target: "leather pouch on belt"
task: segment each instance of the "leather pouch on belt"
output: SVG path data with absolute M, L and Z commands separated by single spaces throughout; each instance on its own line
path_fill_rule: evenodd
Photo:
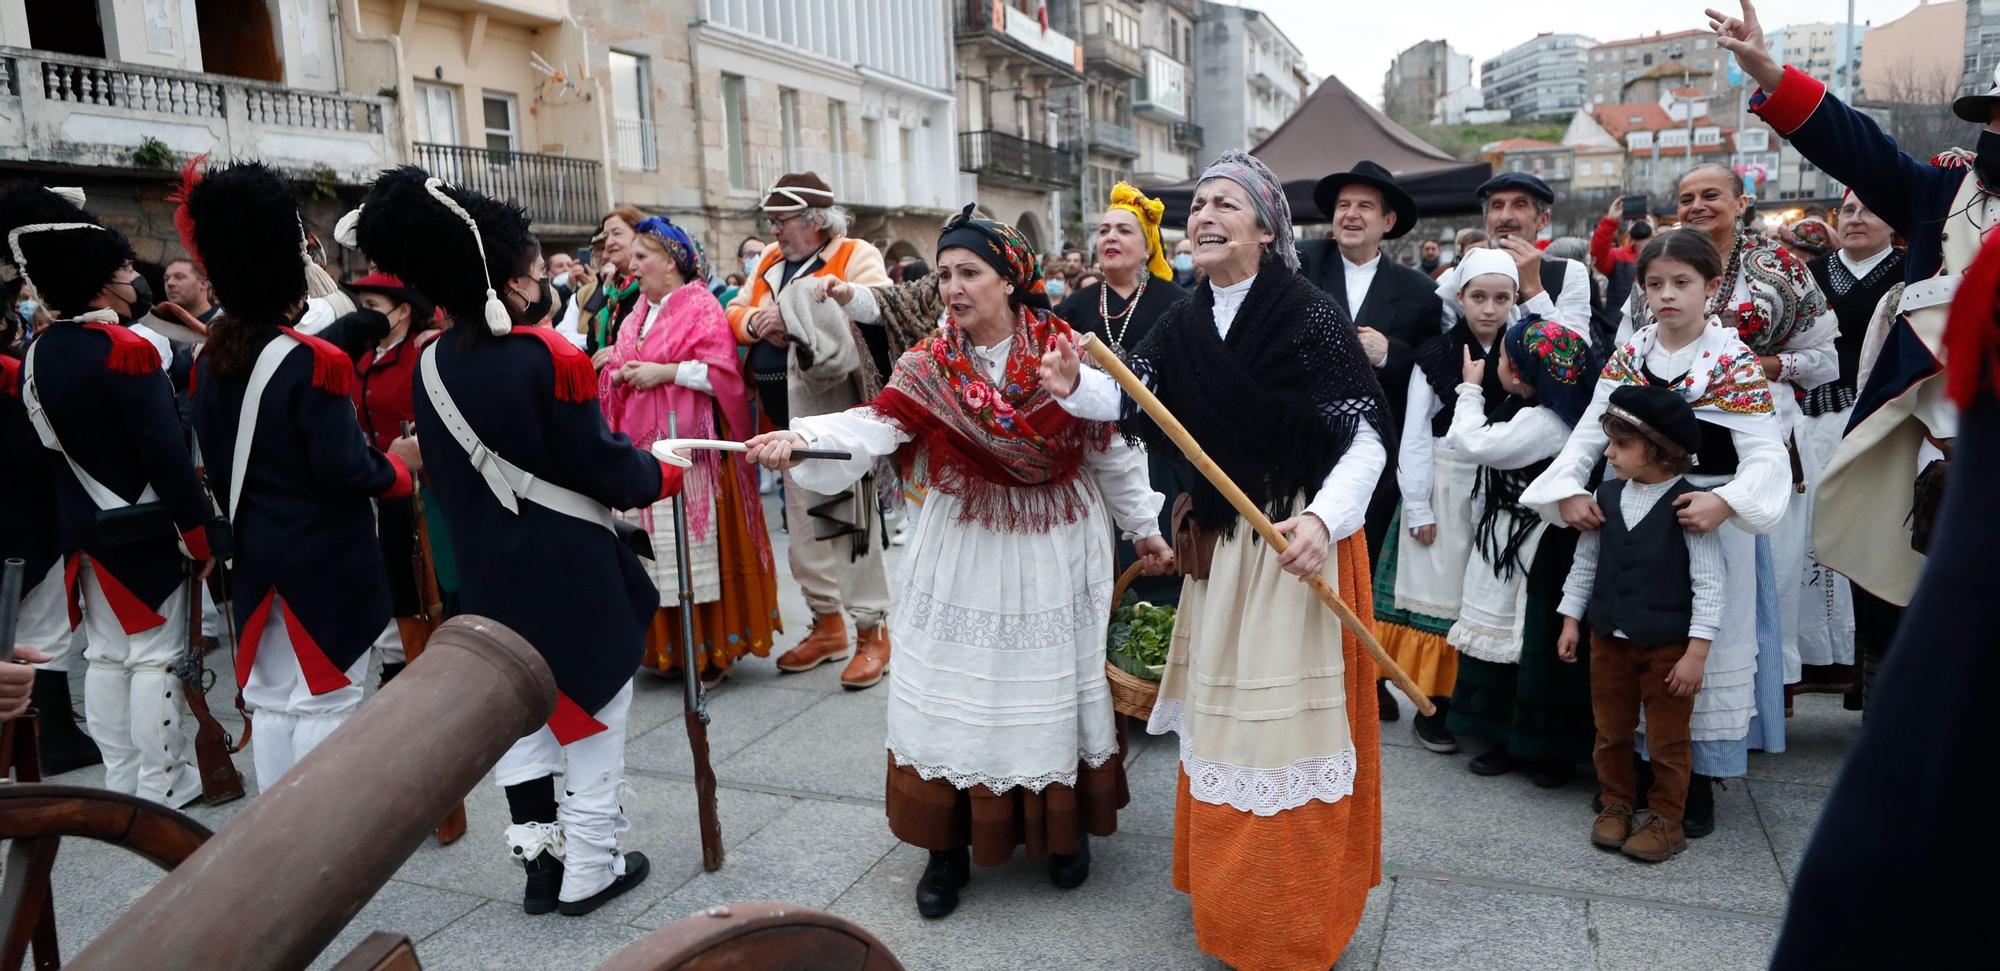
M 1202 529 L 1192 517 L 1192 496 L 1183 492 L 1175 501 L 1171 517 L 1174 553 L 1178 572 L 1183 576 L 1199 580 L 1207 580 L 1215 546 L 1220 536 L 1219 532 Z

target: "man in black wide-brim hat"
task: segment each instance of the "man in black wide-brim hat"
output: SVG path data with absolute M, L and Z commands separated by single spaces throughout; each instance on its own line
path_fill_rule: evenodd
M 1419 216 L 1415 200 L 1382 165 L 1363 159 L 1348 171 L 1327 175 L 1315 187 L 1315 202 L 1332 221 L 1334 239 L 1303 241 L 1299 244 L 1300 272 L 1345 309 L 1375 370 L 1390 408 L 1388 461 L 1366 512 L 1365 531 L 1371 559 L 1378 558 L 1397 504 L 1396 458 L 1409 380 L 1417 347 L 1442 331 L 1442 307 L 1434 281 L 1422 272 L 1382 256 L 1381 242 L 1408 234 Z M 1384 720 L 1396 720 L 1400 710 L 1384 689 L 1378 699 Z

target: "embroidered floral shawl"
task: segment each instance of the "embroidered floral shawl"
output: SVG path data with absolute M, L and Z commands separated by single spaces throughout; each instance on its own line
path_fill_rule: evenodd
M 1832 335 L 1816 332 L 1831 309 L 1805 262 L 1796 258 L 1778 243 L 1754 232 L 1739 231 L 1734 262 L 1740 264 L 1741 273 L 1722 282 L 1728 293 L 1722 304 L 1729 312 L 1724 319 L 1725 326 L 1733 325 L 1739 337 L 1756 356 L 1770 356 L 1832 340 Z M 1635 330 L 1658 322 L 1649 308 L 1640 300 Z M 1739 282 L 1750 299 L 1738 299 Z
M 1755 352 L 1717 318 L 1711 317 L 1697 341 L 1701 345 L 1688 372 L 1668 386 L 1688 401 L 1698 418 L 1737 431 L 1777 440 L 1782 436 L 1771 389 Z M 1646 385 L 1645 359 L 1658 341 L 1658 324 L 1648 324 L 1609 357 L 1599 379 L 1599 395 L 1606 395 L 1618 385 Z

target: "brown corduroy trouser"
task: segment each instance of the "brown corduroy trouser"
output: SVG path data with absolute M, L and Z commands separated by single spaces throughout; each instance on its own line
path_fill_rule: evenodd
M 1695 698 L 1672 696 L 1667 685 L 1667 676 L 1686 651 L 1685 641 L 1643 648 L 1628 640 L 1592 633 L 1591 637 L 1590 678 L 1596 736 L 1593 757 L 1605 805 L 1635 806 L 1637 793 L 1633 760 L 1640 708 L 1644 707 L 1653 781 L 1646 803 L 1652 813 L 1676 822 L 1682 820 L 1691 774 L 1690 720 Z

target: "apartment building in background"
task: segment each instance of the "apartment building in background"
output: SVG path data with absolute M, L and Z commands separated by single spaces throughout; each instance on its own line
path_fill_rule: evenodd
M 1060 27 L 1077 21 L 1075 0 L 1040 5 L 1032 0 L 953 0 L 953 39 L 958 66 L 956 81 L 960 199 L 976 200 L 992 217 L 1014 224 L 1038 250 L 1046 251 L 1060 245 L 1064 194 L 1076 192 L 1081 182 L 1078 157 L 1060 147 L 1064 110 L 1075 105 L 1073 89 L 1084 83 L 1085 47 Z M 1036 12 L 1045 8 L 1050 26 L 1044 27 Z
M 1306 68 L 1302 53 L 1266 14 L 1254 9 L 1201 0 L 1196 6 L 1194 120 L 1202 129 L 1203 155 L 1209 158 L 1232 149 L 1251 150 L 1285 122 L 1317 85 L 1319 79 Z
M 1712 32 L 1698 29 L 1608 41 L 1589 49 L 1587 65 L 1587 103 L 1591 105 L 1657 102 L 1668 89 L 1692 87 L 1708 102 L 1714 116 L 1733 126 L 1741 125 L 1741 104 L 1748 93 L 1730 83 L 1730 54 L 1715 45 Z
M 2000 0 L 1966 0 L 1963 42 L 1963 71 L 1959 90 L 1959 94 L 1982 93 L 1990 89 L 1995 82 L 1995 68 L 2000 66 Z
M 1154 0 L 1143 4 L 1141 30 L 1144 71 L 1133 83 L 1133 109 L 1139 141 L 1139 154 L 1131 175 L 1136 185 L 1147 187 L 1179 183 L 1192 178 L 1206 161 L 1204 130 L 1193 119 L 1196 4 L 1193 0 Z
M 1543 33 L 1482 63 L 1480 81 L 1487 109 L 1506 110 L 1512 119 L 1547 118 L 1567 118 L 1587 103 L 1588 53 L 1597 41 L 1583 35 L 1566 33 Z
M 1926 103 L 1944 103 L 1956 96 L 1963 69 L 1968 15 L 1966 0 L 1933 1 L 1920 4 L 1895 20 L 1873 26 L 1862 36 L 1859 72 L 1861 100 Z
M 1406 127 L 1425 124 L 1437 117 L 1448 116 L 1483 106 L 1483 97 L 1468 106 L 1466 92 L 1478 93 L 1472 82 L 1472 57 L 1458 53 L 1444 40 L 1424 40 L 1399 53 L 1384 76 L 1382 96 L 1383 113 Z

